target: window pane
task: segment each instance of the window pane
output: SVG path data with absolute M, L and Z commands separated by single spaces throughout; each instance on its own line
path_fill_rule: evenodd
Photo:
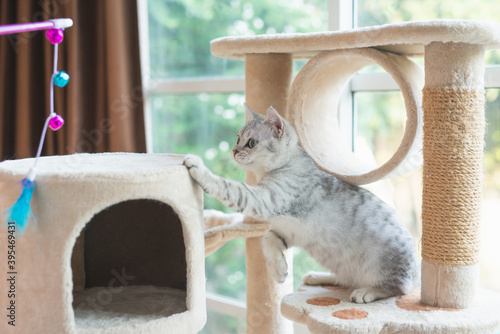
M 498 21 L 498 14 L 500 10 L 500 2 L 497 0 L 479 0 L 475 1 L 465 0 L 443 0 L 439 1 L 431 0 L 381 0 L 377 1 L 363 0 L 357 0 L 358 5 L 357 22 L 359 27 L 378 25 L 389 23 L 438 19 L 470 19 L 482 21 Z
M 210 41 L 218 37 L 275 33 L 312 32 L 327 29 L 327 2 L 323 0 L 250 0 L 246 1 L 234 0 L 207 1 L 203 0 L 148 0 L 149 22 L 149 32 L 151 77 L 155 79 L 218 76 L 243 76 L 243 62 L 218 58 L 211 56 L 210 51 Z
M 486 120 L 487 126 L 485 140 L 485 157 L 484 161 L 485 171 L 482 206 L 481 247 L 480 269 L 481 275 L 481 285 L 486 288 L 500 292 L 500 263 L 498 260 L 498 254 L 500 254 L 500 243 L 498 243 L 498 237 L 500 234 L 500 225 L 498 221 L 498 211 L 500 207 L 500 89 L 488 89 L 486 95 L 487 102 L 486 115 Z
M 205 267 L 207 281 L 206 285 L 207 291 L 244 301 L 246 300 L 246 273 L 245 250 L 245 239 L 235 239 L 230 241 L 216 252 L 206 258 L 206 269 Z
M 356 126 L 354 142 L 355 152 L 362 160 L 369 162 L 376 161 L 379 165 L 386 162 L 396 151 L 400 143 L 403 136 L 406 119 L 406 111 L 401 91 L 391 92 L 358 92 L 354 94 L 355 104 L 355 114 Z
M 362 0 L 357 0 L 358 5 L 357 20 L 357 25 L 360 27 L 411 21 L 420 21 L 436 19 L 470 19 L 480 21 L 485 21 L 498 22 L 498 13 L 500 13 L 500 1 L 496 0 L 479 0 L 475 1 L 465 0 L 443 0 L 439 1 L 431 0 L 382 0 L 378 1 Z M 500 52 L 496 50 L 486 52 L 486 64 L 491 65 L 496 64 L 500 64 Z
M 153 151 L 157 153 L 164 153 L 195 154 L 202 157 L 208 168 L 217 175 L 223 175 L 228 178 L 244 181 L 244 170 L 239 168 L 233 160 L 231 152 L 236 140 L 238 132 L 244 124 L 244 96 L 240 94 L 201 94 L 171 95 L 154 95 L 150 97 L 152 121 Z M 228 210 L 221 203 L 211 197 L 205 196 L 205 207 L 224 211 Z

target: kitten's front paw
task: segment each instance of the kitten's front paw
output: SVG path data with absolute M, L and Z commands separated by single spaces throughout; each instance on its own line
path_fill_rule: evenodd
M 183 163 L 188 169 L 194 168 L 198 168 L 203 165 L 204 165 L 202 159 L 195 155 L 189 154 L 185 156 Z
M 183 164 L 187 167 L 190 174 L 192 178 L 199 182 L 204 172 L 205 166 L 201 158 L 197 156 L 189 154 L 184 159 Z

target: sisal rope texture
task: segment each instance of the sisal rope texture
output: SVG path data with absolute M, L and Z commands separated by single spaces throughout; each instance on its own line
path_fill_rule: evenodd
M 424 143 L 423 147 L 424 165 L 423 171 L 422 238 L 422 257 L 431 262 L 463 266 L 478 263 L 479 257 L 479 230 L 482 190 L 482 165 L 484 142 L 484 89 L 423 88 L 424 129 Z

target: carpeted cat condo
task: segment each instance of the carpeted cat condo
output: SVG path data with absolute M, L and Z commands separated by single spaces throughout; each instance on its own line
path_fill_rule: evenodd
M 202 329 L 206 322 L 202 192 L 191 180 L 180 156 L 143 154 L 84 154 L 40 158 L 38 166 L 38 176 L 31 206 L 34 216 L 24 234 L 17 233 L 14 240 L 4 225 L 0 230 L 0 243 L 3 255 L 0 264 L 3 283 L 8 275 L 10 288 L 15 294 L 8 294 L 6 285 L 1 283 L 0 304 L 4 310 L 0 328 L 0 333 L 194 333 Z M 0 162 L 0 211 L 9 208 L 19 195 L 19 182 L 32 165 L 32 159 Z M 16 251 L 12 262 L 7 262 L 8 245 Z M 15 327 L 7 321 L 6 311 L 14 321 Z

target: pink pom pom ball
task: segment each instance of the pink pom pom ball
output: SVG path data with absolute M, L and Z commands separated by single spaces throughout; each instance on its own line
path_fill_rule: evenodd
M 62 42 L 64 38 L 64 34 L 63 29 L 51 29 L 46 31 L 46 37 L 49 41 L 50 43 L 54 44 L 58 44 Z
M 64 120 L 60 115 L 56 115 L 49 120 L 49 127 L 52 129 L 50 130 L 56 131 L 60 129 L 63 125 L 64 124 Z

